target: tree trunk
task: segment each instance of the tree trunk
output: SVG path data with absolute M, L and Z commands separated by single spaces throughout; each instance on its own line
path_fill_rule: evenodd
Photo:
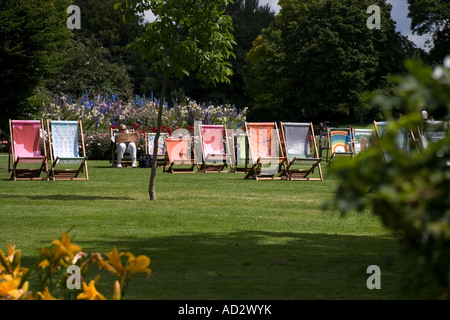
M 148 189 L 150 200 L 157 200 L 155 186 L 156 177 L 157 161 L 158 145 L 158 141 L 160 136 L 162 124 L 162 113 L 165 94 L 166 89 L 169 76 L 168 77 L 169 72 L 166 70 L 164 73 L 163 81 L 160 98 L 159 106 L 158 110 L 157 129 L 156 136 L 155 136 L 153 153 L 152 162 L 152 166 L 150 180 Z

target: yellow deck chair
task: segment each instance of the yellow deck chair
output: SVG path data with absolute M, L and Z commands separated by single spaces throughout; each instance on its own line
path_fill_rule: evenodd
M 246 131 L 248 136 L 249 147 L 251 154 L 251 166 L 245 176 L 245 179 L 267 180 L 278 179 L 287 179 L 287 176 L 280 174 L 285 171 L 286 158 L 281 147 L 279 132 L 276 122 L 245 122 Z
M 286 172 L 289 180 L 318 181 L 323 181 L 323 177 L 320 163 L 322 159 L 318 155 L 318 149 L 315 137 L 313 123 L 303 123 L 281 122 L 280 126 L 282 134 L 282 143 L 285 155 L 286 155 L 288 162 L 286 166 Z M 318 177 L 311 177 L 317 167 L 318 173 Z
M 82 124 L 81 120 L 72 121 L 47 120 L 47 128 L 49 143 L 49 152 L 51 164 L 50 177 L 54 180 L 89 180 L 87 162 L 84 139 Z M 84 177 L 79 175 L 84 172 Z M 79 146 L 81 146 L 81 156 L 80 153 Z
M 9 121 L 11 143 L 10 148 L 8 166 L 8 171 L 11 172 L 11 179 L 18 180 L 49 180 L 46 140 L 44 136 L 44 126 L 42 120 L 10 120 Z M 41 149 L 41 143 L 42 142 L 43 146 Z
M 174 137 L 168 137 L 165 139 L 166 151 L 166 159 L 163 171 L 171 173 L 194 173 L 196 165 L 192 156 L 192 138 L 188 137 L 182 137 L 178 138 Z

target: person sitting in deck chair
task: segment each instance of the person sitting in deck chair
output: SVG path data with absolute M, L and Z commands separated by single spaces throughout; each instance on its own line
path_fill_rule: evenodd
M 133 142 L 120 142 L 116 147 L 117 165 L 118 169 L 122 167 L 122 160 L 125 152 L 128 152 L 130 154 L 132 162 L 132 167 L 137 167 L 137 161 L 136 163 L 137 153 L 137 148 L 135 143 Z M 122 133 L 127 133 L 127 128 L 125 124 L 120 124 L 119 127 L 119 134 Z M 112 136 L 111 140 L 114 144 L 116 136 Z

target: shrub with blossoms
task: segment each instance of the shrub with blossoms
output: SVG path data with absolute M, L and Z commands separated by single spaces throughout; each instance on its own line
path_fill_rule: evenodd
M 75 103 L 70 96 L 61 96 L 51 104 L 43 107 L 42 114 L 38 115 L 38 119 L 69 120 L 82 119 L 85 129 L 105 130 L 112 126 L 118 126 L 121 122 L 130 126 L 134 124 L 138 125 L 145 130 L 152 130 L 157 125 L 158 105 L 158 101 L 152 97 L 150 98 L 136 96 L 132 102 L 125 103 L 114 95 L 105 94 L 105 96 L 97 95 L 94 99 L 89 99 L 87 92 Z M 181 102 L 175 102 L 170 106 L 164 102 L 162 117 L 162 125 L 173 130 L 176 128 L 187 128 L 194 125 L 194 121 L 200 121 L 205 124 L 225 124 L 228 128 L 235 129 L 242 125 L 245 120 L 248 109 L 239 110 L 233 106 L 227 105 L 200 104 L 188 98 Z
M 62 237 L 51 242 L 52 247 L 42 247 L 38 259 L 32 268 L 24 268 L 21 264 L 21 252 L 9 243 L 6 255 L 0 248 L 0 300 L 70 300 L 74 299 L 81 300 L 108 300 L 105 296 L 97 290 L 100 275 L 91 278 L 90 273 L 96 265 L 99 270 L 104 270 L 116 277 L 113 286 L 112 300 L 123 300 L 127 287 L 134 275 L 142 273 L 150 277 L 151 271 L 148 267 L 151 259 L 144 255 L 135 256 L 130 252 L 119 252 L 116 247 L 110 252 L 105 254 L 84 252 L 81 247 L 71 242 L 68 232 L 63 232 Z M 75 288 L 68 270 L 75 268 L 80 271 L 80 288 Z M 30 284 L 29 278 L 33 272 L 39 280 L 38 285 L 34 286 Z
M 70 96 L 61 96 L 48 106 L 44 106 L 42 114 L 38 115 L 36 119 L 69 120 L 76 120 L 81 119 L 83 123 L 83 128 L 88 131 L 85 137 L 86 155 L 89 160 L 107 160 L 111 158 L 110 128 L 117 128 L 119 124 L 123 123 L 137 131 L 141 132 L 141 139 L 138 148 L 138 157 L 144 154 L 144 132 L 157 132 L 158 101 L 152 97 L 150 98 L 136 96 L 130 103 L 125 103 L 114 95 L 98 95 L 90 100 L 87 92 L 75 103 Z M 240 111 L 233 106 L 227 105 L 200 104 L 186 97 L 182 103 L 174 102 L 170 108 L 166 102 L 163 107 L 161 132 L 170 133 L 179 128 L 188 129 L 193 135 L 194 121 L 200 121 L 204 124 L 224 124 L 231 129 L 236 129 L 242 126 L 246 119 L 247 107 Z

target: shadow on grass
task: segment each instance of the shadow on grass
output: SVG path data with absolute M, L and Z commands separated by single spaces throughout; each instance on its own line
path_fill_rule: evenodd
M 123 196 L 96 196 L 74 195 L 62 195 L 58 194 L 50 195 L 28 195 L 22 194 L 24 195 L 6 194 L 0 194 L 0 198 L 21 198 L 33 200 L 57 200 L 61 201 L 76 200 L 84 200 L 88 201 L 103 200 L 132 200 L 132 198 Z
M 326 299 L 361 300 L 433 299 L 437 297 L 435 288 L 429 279 L 423 277 L 417 278 L 414 260 L 402 253 L 395 239 L 384 237 L 277 232 L 270 232 L 246 230 L 227 234 L 193 233 L 174 236 L 146 236 L 88 242 L 81 241 L 76 242 L 88 252 L 110 252 L 116 246 L 120 252 L 130 252 L 137 256 L 143 254 L 151 258 L 152 275 L 148 280 L 142 275 L 137 275 L 131 282 L 128 289 L 126 299 L 133 300 L 316 300 Z M 369 290 L 366 283 L 369 276 L 366 269 L 371 265 L 378 265 L 381 270 L 381 290 Z M 112 292 L 107 293 L 112 287 L 113 280 L 108 274 L 101 277 L 107 285 L 103 287 L 107 296 L 112 296 Z

